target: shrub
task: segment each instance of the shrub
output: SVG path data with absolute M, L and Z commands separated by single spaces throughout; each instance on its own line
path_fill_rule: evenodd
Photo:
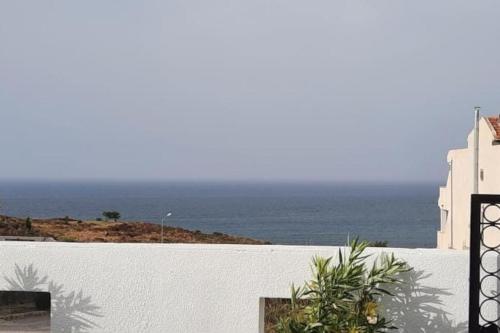
M 368 246 L 371 247 L 387 247 L 388 245 L 388 241 L 372 241 L 374 242 L 369 242 Z
M 28 218 L 26 218 L 25 222 L 25 226 L 27 230 L 27 231 L 31 231 L 32 229 L 32 220 L 29 216 Z
M 395 259 L 393 255 L 383 255 L 376 259 L 372 267 L 368 268 L 365 261 L 369 256 L 363 254 L 369 243 L 355 240 L 351 244 L 349 253 L 339 250 L 338 259 L 338 264 L 332 264 L 332 258 L 315 257 L 312 264 L 313 274 L 313 279 L 297 289 L 292 285 L 291 298 L 291 310 L 279 320 L 275 331 L 282 333 L 373 333 L 384 332 L 388 329 L 393 328 L 388 320 L 379 314 L 379 303 L 382 295 L 392 295 L 385 289 L 386 285 L 402 283 L 398 278 L 399 274 L 410 270 L 404 261 Z

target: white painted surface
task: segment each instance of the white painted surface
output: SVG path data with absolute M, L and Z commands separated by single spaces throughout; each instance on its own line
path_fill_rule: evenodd
M 0 289 L 51 290 L 53 298 L 52 332 L 109 332 L 230 333 L 259 333 L 259 299 L 263 297 L 288 297 L 290 284 L 294 282 L 299 284 L 310 277 L 310 260 L 313 255 L 333 256 L 339 251 L 336 247 L 276 246 L 157 244 L 99 244 L 0 242 Z M 405 288 L 408 293 L 386 302 L 386 311 L 391 312 L 402 332 L 462 332 L 468 315 L 468 252 L 431 249 L 370 249 L 370 252 L 393 252 L 415 268 L 411 282 Z M 89 328 L 82 327 L 80 317 L 88 319 Z M 21 270 L 16 277 L 16 264 Z M 496 266 L 496 257 L 491 263 Z M 81 313 L 89 309 L 89 314 Z M 54 293 L 56 287 L 62 288 Z M 20 280 L 19 286 L 13 287 Z
M 447 159 L 451 167 L 449 172 L 446 186 L 440 188 L 439 207 L 448 213 L 442 215 L 441 230 L 437 232 L 437 247 L 443 249 L 465 249 L 469 248 L 470 222 L 470 201 L 473 188 L 473 164 L 474 136 L 472 131 L 468 137 L 468 148 L 450 150 Z M 495 138 L 494 131 L 489 121 L 483 117 L 479 123 L 479 174 L 483 176 L 478 182 L 478 194 L 500 194 L 500 143 Z M 486 236 L 488 240 L 496 245 L 500 242 L 500 233 L 487 233 Z M 500 217 L 500 210 L 498 210 L 495 217 Z

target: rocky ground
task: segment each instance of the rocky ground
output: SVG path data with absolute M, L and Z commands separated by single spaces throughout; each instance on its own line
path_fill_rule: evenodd
M 75 242 L 131 242 L 154 243 L 160 242 L 160 236 L 161 226 L 156 224 L 141 222 L 133 222 L 129 221 L 125 222 L 97 221 L 84 221 L 68 218 L 32 219 L 31 224 L 24 219 L 6 216 L 0 216 L 0 236 L 30 236 L 51 237 L 58 241 Z M 242 237 L 229 235 L 217 232 L 210 234 L 174 227 L 164 226 L 164 243 L 204 243 L 227 244 L 270 244 L 268 242 Z

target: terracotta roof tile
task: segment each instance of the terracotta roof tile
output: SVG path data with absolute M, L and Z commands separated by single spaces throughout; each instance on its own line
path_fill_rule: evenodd
M 500 140 L 500 117 L 489 117 L 487 118 L 496 133 L 495 138 L 496 140 Z

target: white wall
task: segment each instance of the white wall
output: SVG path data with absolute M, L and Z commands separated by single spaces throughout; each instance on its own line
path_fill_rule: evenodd
M 288 297 L 291 282 L 300 283 L 309 278 L 311 257 L 315 255 L 332 256 L 339 250 L 333 247 L 291 246 L 274 246 L 159 244 L 104 244 L 0 242 L 0 290 L 51 290 L 53 299 L 52 332 L 111 332 L 228 333 L 259 333 L 259 299 L 263 297 Z M 388 251 L 404 259 L 416 269 L 409 277 L 410 281 L 401 295 L 386 302 L 386 310 L 403 332 L 464 332 L 468 311 L 468 252 L 431 249 L 370 249 L 371 252 Z M 86 329 L 81 318 L 88 320 Z

